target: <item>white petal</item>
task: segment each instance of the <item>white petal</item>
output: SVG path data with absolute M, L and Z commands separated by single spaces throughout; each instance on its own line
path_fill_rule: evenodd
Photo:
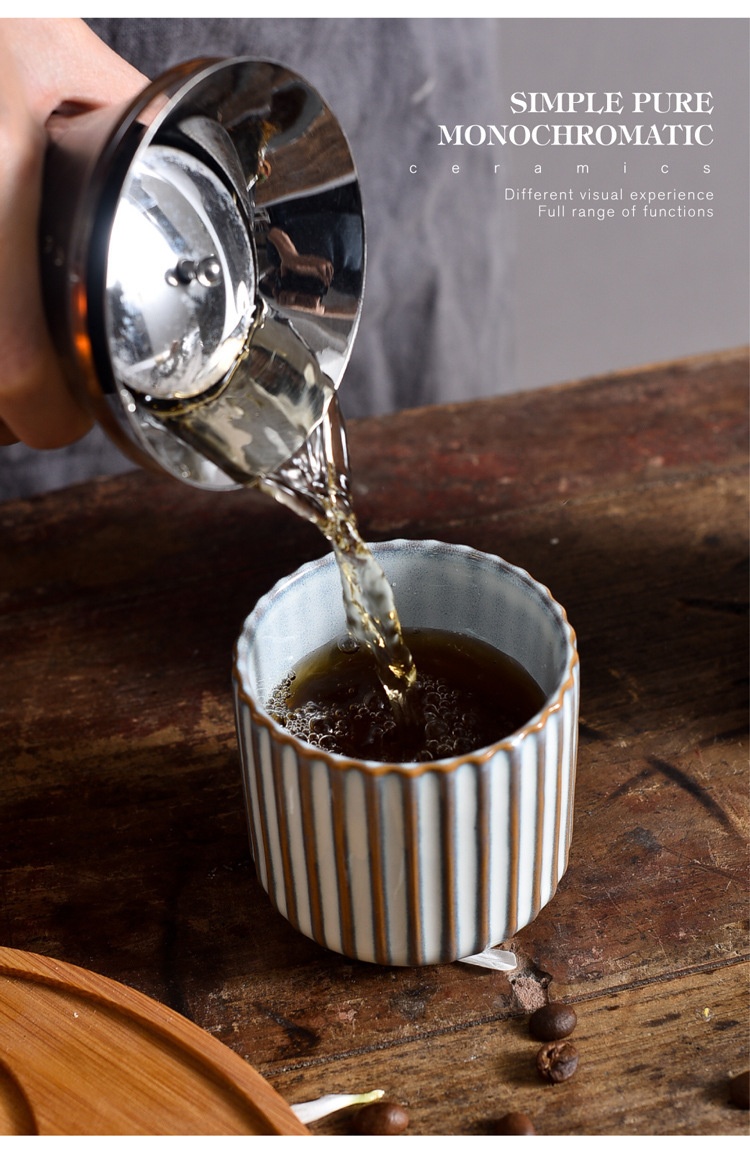
M 517 968 L 517 961 L 516 956 L 513 952 L 489 948 L 480 953 L 459 959 L 460 963 L 469 964 L 500 971 L 510 971 Z

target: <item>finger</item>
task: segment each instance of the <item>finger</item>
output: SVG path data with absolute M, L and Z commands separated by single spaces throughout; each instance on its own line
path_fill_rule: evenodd
M 48 19 L 6 18 L 3 22 L 3 38 L 11 48 L 28 102 L 38 122 L 42 124 L 59 107 L 79 110 L 131 100 L 146 84 L 145 77 L 105 45 L 83 21 L 77 18 Z
M 18 443 L 18 439 L 4 422 L 0 419 L 0 446 L 6 446 Z

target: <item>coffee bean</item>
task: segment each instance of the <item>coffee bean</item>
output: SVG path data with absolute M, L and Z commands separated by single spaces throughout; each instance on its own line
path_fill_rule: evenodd
M 535 1010 L 529 1021 L 529 1028 L 532 1037 L 540 1041 L 552 1041 L 564 1038 L 572 1033 L 577 1023 L 577 1016 L 573 1007 L 560 1003 L 552 1002 Z
M 361 1107 L 354 1116 L 352 1123 L 352 1133 L 363 1135 L 393 1135 L 402 1133 L 408 1126 L 410 1121 L 408 1113 L 397 1101 L 380 1100 Z
M 732 1078 L 729 1084 L 729 1101 L 735 1106 L 745 1110 L 750 1109 L 750 1071 L 745 1071 Z
M 551 1083 L 558 1084 L 570 1078 L 575 1074 L 578 1064 L 578 1054 L 574 1045 L 566 1041 L 553 1041 L 545 1044 L 538 1052 L 536 1062 L 538 1072 L 542 1078 Z
M 524 1113 L 516 1112 L 509 1112 L 500 1118 L 494 1121 L 492 1125 L 492 1133 L 498 1135 L 535 1135 L 536 1131 L 533 1123 L 530 1117 Z

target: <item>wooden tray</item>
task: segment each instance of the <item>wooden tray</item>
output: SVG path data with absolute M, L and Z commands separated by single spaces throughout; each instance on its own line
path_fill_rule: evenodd
M 277 1092 L 243 1059 L 193 1023 L 135 990 L 79 967 L 34 954 L 0 947 L 0 1135 L 201 1135 L 214 1134 L 301 1135 L 309 1133 Z

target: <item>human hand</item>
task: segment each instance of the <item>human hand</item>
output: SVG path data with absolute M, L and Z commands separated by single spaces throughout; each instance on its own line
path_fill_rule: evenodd
M 326 258 L 312 254 L 304 254 L 296 253 L 282 261 L 280 272 L 282 276 L 289 274 L 319 280 L 326 288 L 330 287 L 333 277 L 333 265 Z
M 88 430 L 93 420 L 73 397 L 64 380 L 45 320 L 39 275 L 38 226 L 45 147 L 59 117 L 131 99 L 146 85 L 146 78 L 115 54 L 80 19 L 0 19 L 0 446 L 20 440 L 36 449 L 61 447 L 76 440 Z
M 267 238 L 274 246 L 279 254 L 280 262 L 280 275 L 292 274 L 302 277 L 306 277 L 320 280 L 326 288 L 330 287 L 334 273 L 333 265 L 327 258 L 311 253 L 299 253 L 288 234 L 278 227 L 273 227 L 269 230 Z

